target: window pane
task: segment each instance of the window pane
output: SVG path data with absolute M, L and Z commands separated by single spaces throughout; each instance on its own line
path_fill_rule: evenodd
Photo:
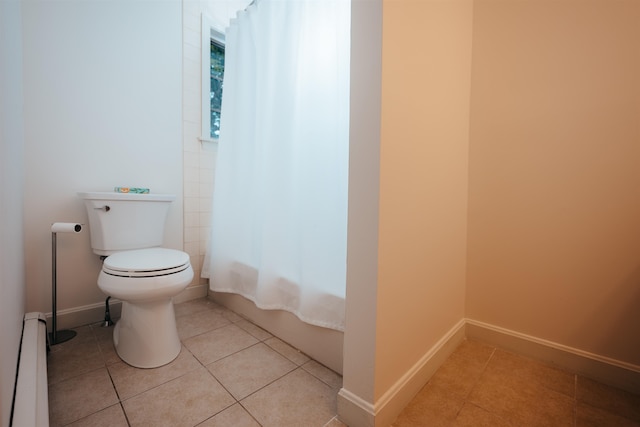
M 211 126 L 211 138 L 219 138 L 221 102 L 222 97 L 224 70 L 224 46 L 221 45 L 211 40 L 210 83 L 211 90 L 210 94 Z

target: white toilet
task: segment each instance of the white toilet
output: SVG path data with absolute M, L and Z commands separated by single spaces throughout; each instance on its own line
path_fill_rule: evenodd
M 106 257 L 98 279 L 98 287 L 107 295 L 122 301 L 122 312 L 114 330 L 114 346 L 120 358 L 131 366 L 142 368 L 152 368 L 164 365 L 175 359 L 180 352 L 181 346 L 177 330 L 172 299 L 190 284 L 194 274 L 190 264 L 189 255 L 181 251 L 159 247 L 163 244 L 165 222 L 169 206 L 176 196 L 163 194 L 137 194 L 109 192 L 83 192 L 78 194 L 83 199 L 88 214 L 92 249 L 94 253 Z

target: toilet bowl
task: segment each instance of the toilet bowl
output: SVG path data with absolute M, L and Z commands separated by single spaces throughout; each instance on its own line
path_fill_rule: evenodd
M 172 194 L 140 194 L 97 192 L 78 193 L 83 199 L 88 214 L 92 251 L 105 260 L 98 278 L 98 287 L 104 294 L 122 301 L 121 317 L 116 323 L 113 336 L 114 346 L 119 357 L 131 366 L 142 368 L 152 368 L 164 365 L 175 359 L 181 351 L 181 345 L 177 330 L 172 298 L 187 287 L 194 275 L 187 253 L 174 249 L 162 248 L 165 224 L 170 203 L 176 198 Z
M 181 345 L 177 330 L 172 298 L 185 289 L 192 279 L 194 274 L 187 254 L 181 251 L 163 248 L 150 248 L 119 252 L 107 257 L 98 278 L 98 287 L 106 294 L 122 301 L 122 309 L 121 318 L 116 323 L 114 331 L 114 346 L 119 357 L 129 365 L 141 368 L 151 368 L 164 365 L 175 359 L 181 351 Z

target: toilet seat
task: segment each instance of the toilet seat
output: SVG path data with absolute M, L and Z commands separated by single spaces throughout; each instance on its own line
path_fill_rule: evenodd
M 103 267 L 98 277 L 98 286 L 105 294 L 123 301 L 135 302 L 154 301 L 173 297 L 183 290 L 191 282 L 194 273 L 187 253 L 171 249 L 155 247 L 153 248 L 131 250 L 114 253 L 104 260 Z
M 190 267 L 189 255 L 181 251 L 164 248 L 149 248 L 119 252 L 111 255 L 104 260 L 102 271 L 106 274 L 119 277 L 136 278 L 145 278 L 165 276 L 182 272 Z

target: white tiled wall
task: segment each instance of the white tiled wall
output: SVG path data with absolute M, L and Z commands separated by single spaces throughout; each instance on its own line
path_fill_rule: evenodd
M 184 0 L 183 5 L 183 135 L 184 157 L 184 250 L 189 253 L 194 271 L 194 279 L 185 292 L 180 295 L 177 302 L 207 295 L 208 280 L 200 277 L 210 229 L 214 169 L 216 154 L 216 146 L 210 142 L 201 142 L 199 138 L 201 133 L 201 17 L 206 2 Z
M 201 23 L 203 12 L 218 25 L 224 28 L 237 11 L 245 8 L 252 0 L 182 0 L 183 14 L 183 135 L 184 157 L 184 250 L 190 254 L 191 260 L 195 275 L 192 284 L 175 300 L 178 302 L 207 295 L 208 280 L 200 277 L 210 230 L 214 172 L 217 150 L 216 142 L 200 142 L 201 130 L 201 63 L 202 59 L 201 48 Z

